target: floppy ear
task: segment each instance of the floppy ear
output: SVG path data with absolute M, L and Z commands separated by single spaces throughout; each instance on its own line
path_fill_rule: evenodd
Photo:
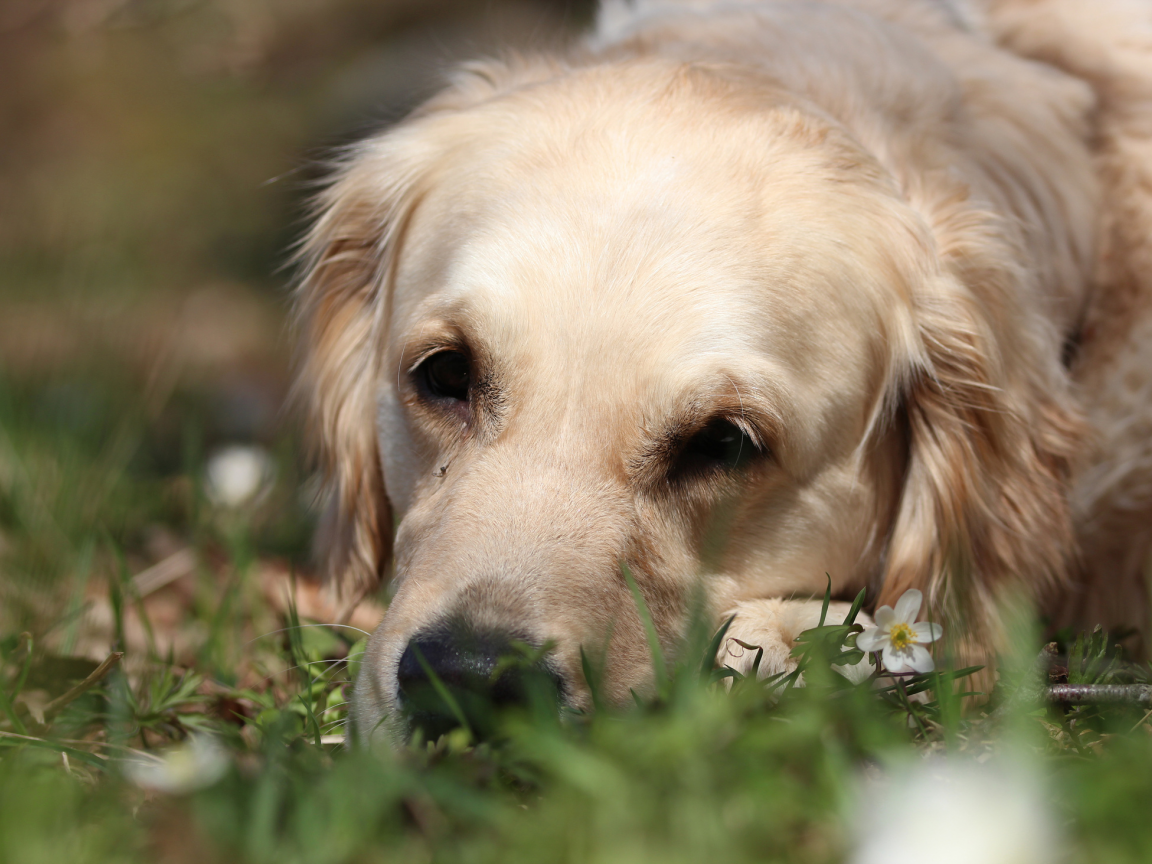
M 296 320 L 300 347 L 297 394 L 307 413 L 310 437 L 325 481 L 326 504 L 317 536 L 317 548 L 324 574 L 355 596 L 377 585 L 390 561 L 392 526 L 376 438 L 375 411 L 379 361 L 384 347 L 392 265 L 406 218 L 411 181 L 386 137 L 350 153 L 316 203 L 319 214 L 299 253 L 303 274 L 297 290 Z
M 300 345 L 295 395 L 306 411 L 311 440 L 325 481 L 326 506 L 317 535 L 317 551 L 325 575 L 354 599 L 378 585 L 390 565 L 393 527 L 377 441 L 376 412 L 381 363 L 386 347 L 394 267 L 410 217 L 436 166 L 467 138 L 469 123 L 453 123 L 467 108 L 510 88 L 554 73 L 556 66 L 513 58 L 507 62 L 478 63 L 465 67 L 446 90 L 392 130 L 349 149 L 335 167 L 330 182 L 315 200 L 315 221 L 296 255 L 302 273 L 296 293 L 295 321 Z
M 923 355 L 902 396 L 910 449 L 903 491 L 890 540 L 880 602 L 891 604 L 908 588 L 922 588 L 935 612 L 963 625 L 975 645 L 998 637 L 997 596 L 1011 585 L 1038 599 L 1065 579 L 1074 555 L 1068 488 L 1073 459 L 1080 450 L 1084 427 L 1072 402 L 1068 380 L 1059 361 L 1059 338 L 1020 309 L 1021 275 L 1010 263 L 1015 257 L 990 234 L 967 233 L 967 242 L 957 236 L 940 250 L 946 269 L 915 299 L 913 312 Z

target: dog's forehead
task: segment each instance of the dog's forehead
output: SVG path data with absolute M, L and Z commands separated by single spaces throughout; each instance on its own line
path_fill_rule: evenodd
M 839 215 L 819 205 L 817 193 L 779 188 L 772 195 L 783 200 L 765 203 L 765 187 L 772 182 L 802 190 L 795 180 L 755 178 L 749 165 L 725 161 L 722 154 L 705 153 L 702 146 L 654 139 L 650 154 L 602 152 L 591 146 L 574 147 L 567 157 L 545 165 L 509 157 L 501 165 L 452 165 L 429 194 L 414 218 L 407 250 L 398 267 L 396 309 L 402 326 L 421 317 L 466 315 L 489 331 L 504 330 L 505 342 L 537 337 L 557 346 L 571 340 L 585 344 L 590 333 L 619 338 L 623 347 L 651 336 L 658 344 L 644 346 L 644 356 L 658 356 L 660 345 L 695 353 L 721 343 L 751 349 L 738 322 L 754 322 L 771 310 L 770 321 L 757 321 L 755 331 L 765 336 L 777 321 L 783 331 L 797 332 L 790 319 L 807 316 L 835 317 L 838 298 L 828 293 L 852 281 L 831 271 L 847 269 L 835 254 L 849 244 L 836 242 Z
M 491 346 L 516 368 L 566 378 L 576 373 L 605 387 L 627 369 L 633 382 L 655 375 L 691 377 L 740 365 L 752 356 L 781 368 L 780 380 L 852 390 L 844 376 L 868 375 L 862 367 L 888 342 L 903 278 L 884 258 L 887 247 L 908 247 L 893 219 L 893 195 L 870 166 L 853 163 L 853 151 L 826 123 L 787 106 L 757 114 L 710 110 L 698 101 L 691 111 L 636 108 L 603 116 L 592 106 L 584 114 L 562 106 L 453 119 L 472 138 L 439 162 L 411 220 L 397 266 L 391 324 L 394 345 L 409 344 L 427 321 L 441 322 Z
M 442 308 L 466 309 L 475 325 L 509 345 L 520 343 L 535 356 L 544 356 L 549 347 L 569 353 L 592 347 L 607 361 L 609 354 L 633 354 L 666 362 L 671 354 L 697 355 L 723 345 L 732 350 L 749 350 L 748 334 L 732 322 L 747 321 L 756 309 L 753 297 L 760 279 L 758 262 L 737 239 L 748 235 L 718 212 L 701 219 L 681 185 L 674 194 L 618 193 L 606 190 L 602 196 L 589 189 L 573 196 L 558 187 L 478 225 L 457 249 L 439 294 Z M 573 359 L 595 364 L 595 356 Z

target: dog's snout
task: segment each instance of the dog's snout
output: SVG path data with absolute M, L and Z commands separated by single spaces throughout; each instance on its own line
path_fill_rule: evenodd
M 562 682 L 530 643 L 496 632 L 481 633 L 458 628 L 418 635 L 410 640 L 401 657 L 397 671 L 397 679 L 401 704 L 412 725 L 422 729 L 431 741 L 465 722 L 477 737 L 489 737 L 493 734 L 500 712 L 512 707 L 533 708 L 548 706 L 555 710 Z

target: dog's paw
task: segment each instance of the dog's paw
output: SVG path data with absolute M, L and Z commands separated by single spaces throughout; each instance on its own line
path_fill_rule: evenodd
M 721 667 L 727 666 L 745 675 L 751 674 L 759 648 L 764 650 L 757 673 L 759 679 L 795 670 L 797 662 L 790 654 L 800 633 L 819 624 L 822 602 L 815 600 L 800 601 L 777 599 L 743 601 L 726 613 L 724 618 L 735 617 L 718 652 L 717 661 Z M 872 669 L 866 657 L 855 665 L 832 667 L 854 683 L 859 683 L 871 674 Z M 825 624 L 843 623 L 852 605 L 845 602 L 832 602 L 829 606 Z M 872 626 L 873 620 L 861 611 L 855 620 L 866 627 Z

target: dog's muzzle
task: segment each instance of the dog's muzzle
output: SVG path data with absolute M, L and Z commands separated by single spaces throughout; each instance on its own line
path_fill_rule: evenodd
M 412 728 L 422 728 L 426 740 L 432 740 L 464 724 L 478 739 L 490 739 L 496 735 L 501 716 L 512 709 L 557 712 L 563 689 L 562 679 L 544 659 L 534 659 L 532 643 L 499 632 L 478 632 L 459 625 L 418 634 L 409 641 L 400 659 L 397 676 L 401 707 Z

